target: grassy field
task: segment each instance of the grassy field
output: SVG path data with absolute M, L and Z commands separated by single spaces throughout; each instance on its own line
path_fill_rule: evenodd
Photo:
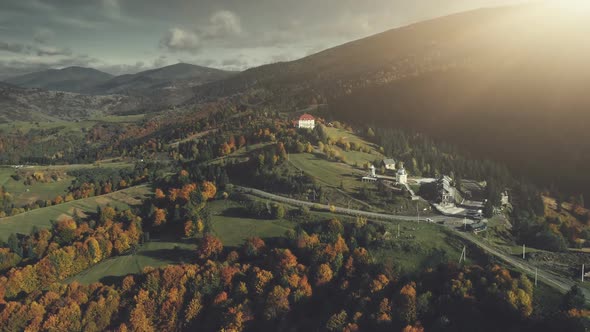
M 171 264 L 180 264 L 186 262 L 190 262 L 194 255 L 196 248 L 195 243 L 188 242 L 174 241 L 169 242 L 163 241 L 152 241 L 142 245 L 135 253 L 110 258 L 65 281 L 67 284 L 76 281 L 83 284 L 89 284 L 101 281 L 107 283 L 109 278 L 113 278 L 125 276 L 129 274 L 137 274 L 142 272 L 145 267 L 160 267 Z
M 382 159 L 383 155 L 376 150 L 375 144 L 369 142 L 346 130 L 330 127 L 326 128 L 329 137 L 336 141 L 342 138 L 349 143 L 355 142 L 363 146 L 369 147 L 371 149 L 371 153 L 360 152 L 356 151 L 346 151 L 337 147 L 335 147 L 341 155 L 345 157 L 345 162 L 350 165 L 355 165 L 359 167 L 366 163 L 373 163 L 377 159 Z
M 117 168 L 115 169 L 126 168 L 130 168 L 134 166 L 134 164 L 130 162 L 124 161 L 117 159 L 109 159 L 96 162 L 92 164 L 81 164 L 59 165 L 26 166 L 20 169 L 22 171 L 31 171 L 29 170 L 38 171 L 48 170 L 51 171 L 65 171 L 65 172 L 74 170 L 83 169 L 111 168 Z
M 334 140 L 337 140 L 342 137 L 343 138 L 349 142 L 354 142 L 367 146 L 372 146 L 373 144 L 359 137 L 355 134 L 350 132 L 343 129 L 336 128 L 332 127 L 326 127 L 326 129 L 328 136 Z
M 46 182 L 48 183 L 35 182 L 28 186 L 24 184 L 24 179 L 17 181 L 12 176 L 16 175 L 17 171 L 15 169 L 7 167 L 0 167 L 0 186 L 3 186 L 7 192 L 11 194 L 13 198 L 13 204 L 18 207 L 26 204 L 33 203 L 38 200 L 53 200 L 58 195 L 63 195 L 72 182 L 74 178 L 70 176 L 64 176 L 56 181 Z
M 81 121 L 50 121 L 36 122 L 18 121 L 0 124 L 0 129 L 10 130 L 15 129 L 19 129 L 21 132 L 26 133 L 33 129 L 49 129 L 60 128 L 60 133 L 73 132 L 81 132 L 89 129 L 98 123 L 134 123 L 142 120 L 146 116 L 143 114 L 139 114 L 137 115 L 131 115 L 119 116 L 115 115 L 107 116 L 103 116 Z
M 98 206 L 105 206 L 108 204 L 122 209 L 130 206 L 140 204 L 142 198 L 149 194 L 150 190 L 147 185 L 143 185 L 127 189 L 106 195 L 88 198 L 48 207 L 37 209 L 10 217 L 0 219 L 0 241 L 5 241 L 12 233 L 29 234 L 34 227 L 41 228 L 49 228 L 53 225 L 51 222 L 65 216 L 72 216 L 75 212 L 80 213 L 95 212 Z
M 69 171 L 80 169 L 111 168 L 132 168 L 133 164 L 125 162 L 113 162 L 112 161 L 93 164 L 56 165 L 46 166 L 28 166 L 18 169 L 11 167 L 0 167 L 0 186 L 4 187 L 6 191 L 12 195 L 13 199 L 12 203 L 18 207 L 40 200 L 53 200 L 58 195 L 64 195 L 74 179 L 75 178 L 66 174 Z M 34 182 L 30 185 L 25 185 L 24 174 L 30 174 L 37 172 L 60 174 L 57 180 L 51 180 L 48 182 Z M 12 177 L 21 174 L 21 179 L 17 181 Z
M 232 215 L 232 210 L 241 209 L 237 203 L 230 201 L 216 201 L 209 204 L 212 214 L 212 223 L 213 231 L 221 240 L 225 246 L 235 247 L 241 245 L 248 237 L 257 236 L 263 238 L 271 238 L 284 236 L 287 230 L 294 228 L 295 224 L 287 220 L 271 220 L 244 218 Z
M 168 238 L 161 241 L 151 241 L 139 247 L 135 253 L 127 255 L 110 258 L 67 280 L 67 283 L 75 281 L 85 284 L 101 281 L 107 283 L 109 279 L 142 272 L 145 267 L 149 266 L 157 268 L 171 264 L 179 264 L 191 262 L 194 258 L 196 247 L 195 240 L 177 238 L 177 239 Z M 295 226 L 292 222 L 285 220 L 263 220 L 226 216 L 227 210 L 241 207 L 236 202 L 215 201 L 210 204 L 212 215 L 213 233 L 221 239 L 225 247 L 235 247 L 241 245 L 247 237 L 258 236 L 262 238 L 271 238 L 284 236 L 285 232 Z
M 433 250 L 441 250 L 444 254 L 446 260 L 458 262 L 464 244 L 463 241 L 455 237 L 440 226 L 424 223 L 417 224 L 413 222 L 393 222 L 388 225 L 388 230 L 391 239 L 389 245 L 378 250 L 374 250 L 375 257 L 379 262 L 391 261 L 398 270 L 402 273 L 414 273 L 422 271 L 426 266 L 435 265 L 439 262 L 432 258 Z M 467 264 L 474 262 L 468 251 L 467 258 Z M 398 226 L 399 224 L 400 234 L 397 238 Z
M 354 191 L 362 187 L 362 182 L 360 181 L 361 173 L 347 165 L 337 162 L 329 161 L 318 155 L 306 153 L 300 154 L 290 154 L 289 159 L 290 163 L 318 181 L 325 184 L 335 187 L 340 187 L 341 183 L 346 191 Z

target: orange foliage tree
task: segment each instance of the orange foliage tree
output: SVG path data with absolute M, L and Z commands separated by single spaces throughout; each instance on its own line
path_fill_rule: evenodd
M 223 245 L 221 241 L 216 237 L 210 234 L 206 234 L 199 242 L 199 245 L 197 250 L 197 254 L 200 259 L 205 259 L 217 257 L 221 253 L 223 249 Z

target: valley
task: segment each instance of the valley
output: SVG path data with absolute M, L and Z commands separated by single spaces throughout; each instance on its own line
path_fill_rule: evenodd
M 144 44 L 154 30 L 173 22 L 167 14 L 176 1 L 162 6 L 147 26 L 130 19 L 128 2 L 104 1 L 109 10 L 96 18 L 111 20 L 106 26 L 93 21 L 75 33 L 128 23 L 128 30 L 118 29 L 122 37 L 142 29 L 125 47 L 106 46 L 98 33 L 93 41 L 109 52 L 101 60 L 49 45 L 63 36 L 38 29 L 32 42 L 0 42 L 0 116 L 0 331 L 404 331 L 584 331 L 590 329 L 590 287 L 587 282 L 590 247 L 590 177 L 584 170 L 590 151 L 589 121 L 590 48 L 586 43 L 590 10 L 573 14 L 564 6 L 524 4 L 470 10 L 424 20 L 387 30 L 375 27 L 392 16 L 368 19 L 359 38 L 325 29 L 326 39 L 319 43 L 320 26 L 308 26 L 292 18 L 264 32 L 226 9 L 202 18 L 183 5 L 192 28 L 176 21 L 151 49 Z M 6 58 L 9 52 L 30 59 L 50 57 L 54 65 L 30 65 Z M 24 1 L 29 5 L 9 7 L 12 12 L 58 6 Z M 312 42 L 303 47 L 291 30 L 320 45 L 339 45 L 318 51 Z M 135 64 L 114 64 L 133 53 Z M 260 11 L 269 14 L 288 4 L 277 4 Z M 359 31 L 357 22 L 344 15 L 347 26 Z M 274 49 L 292 55 L 267 57 Z M 291 38 L 293 50 L 280 43 Z

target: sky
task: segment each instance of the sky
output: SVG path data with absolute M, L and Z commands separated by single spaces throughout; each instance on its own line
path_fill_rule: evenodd
M 515 0 L 251 0 L 0 0 L 0 79 L 46 69 L 73 66 L 91 67 L 116 75 L 136 72 L 181 62 L 229 70 L 242 70 L 264 64 L 297 59 L 333 46 L 422 20 L 461 11 L 520 2 Z

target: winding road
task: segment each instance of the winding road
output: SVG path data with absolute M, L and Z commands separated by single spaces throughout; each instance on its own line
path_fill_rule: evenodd
M 507 264 L 527 274 L 533 278 L 537 275 L 538 280 L 555 289 L 561 293 L 565 293 L 570 290 L 572 286 L 579 284 L 571 279 L 565 278 L 546 271 L 539 270 L 534 266 L 526 261 L 505 253 L 473 236 L 472 234 L 459 231 L 453 227 L 448 227 L 460 238 L 473 244 L 488 254 L 498 258 Z M 330 206 L 285 197 L 270 193 L 258 189 L 236 186 L 235 189 L 240 192 L 254 195 L 263 198 L 296 206 L 300 206 L 330 210 Z M 423 221 L 426 219 L 413 216 L 409 216 L 385 214 L 332 206 L 332 212 L 335 213 L 352 216 L 363 216 L 368 218 L 389 221 Z M 461 221 L 464 219 L 442 216 L 429 217 L 433 222 L 450 221 Z M 590 291 L 582 287 L 581 288 L 585 295 L 587 303 L 590 303 Z

